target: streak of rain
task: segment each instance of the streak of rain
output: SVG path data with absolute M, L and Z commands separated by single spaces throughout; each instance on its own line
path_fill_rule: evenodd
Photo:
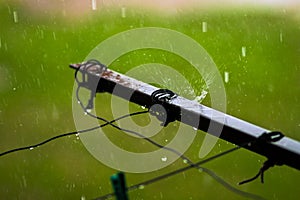
M 97 4 L 96 0 L 91 0 L 92 6 L 92 10 L 96 10 L 97 8 Z
M 52 34 L 53 35 L 53 39 L 56 40 L 56 35 L 54 31 Z
M 121 9 L 121 14 L 122 18 L 126 18 L 126 9 L 127 8 L 123 7 Z
M 229 81 L 229 72 L 225 71 L 224 74 L 224 79 L 225 83 L 228 83 Z
M 15 23 L 18 23 L 18 15 L 17 11 L 13 11 L 13 19 Z
M 202 22 L 202 32 L 207 32 L 207 22 Z
M 244 45 L 242 48 L 242 57 L 246 57 L 246 47 Z

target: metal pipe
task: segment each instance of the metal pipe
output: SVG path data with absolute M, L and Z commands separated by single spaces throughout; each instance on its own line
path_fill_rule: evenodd
M 177 97 L 163 103 L 163 106 L 174 114 L 174 119 L 186 124 L 197 128 L 212 135 L 218 136 L 222 139 L 234 144 L 241 146 L 251 151 L 267 157 L 268 158 L 278 161 L 278 164 L 284 164 L 297 169 L 300 170 L 300 142 L 287 137 L 283 137 L 277 142 L 263 141 L 259 140 L 260 136 L 265 133 L 270 133 L 271 131 L 229 115 L 223 113 L 180 96 Z M 106 70 L 104 73 L 100 74 L 94 68 L 89 68 L 87 72 L 90 80 L 94 83 L 98 80 L 97 92 L 108 92 L 135 103 L 149 108 L 153 105 L 153 101 L 151 97 L 152 93 L 158 90 L 159 88 L 137 80 L 122 74 L 116 72 L 112 70 Z M 209 128 L 210 124 L 218 127 L 222 127 L 220 137 L 218 130 L 213 128 Z M 81 64 L 73 64 L 69 66 L 74 69 L 78 69 Z M 257 142 L 252 142 L 251 145 L 244 145 L 252 141 L 259 141 Z M 219 118 L 213 116 L 222 116 L 223 121 Z

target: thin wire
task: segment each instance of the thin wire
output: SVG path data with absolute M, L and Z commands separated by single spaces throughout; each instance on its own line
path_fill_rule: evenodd
M 137 112 L 124 115 L 115 119 L 111 121 L 106 120 L 106 123 L 105 123 L 101 125 L 90 128 L 89 128 L 82 130 L 65 133 L 52 137 L 41 142 L 33 145 L 26 146 L 13 149 L 0 153 L 0 157 L 15 152 L 26 150 L 31 150 L 35 148 L 43 145 L 57 139 L 68 136 L 82 133 L 89 132 L 96 129 L 101 128 L 115 122 L 128 117 L 142 114 L 149 112 L 147 111 L 141 111 Z
M 229 190 L 241 196 L 248 198 L 259 199 L 263 199 L 261 198 L 256 198 L 260 196 L 257 196 L 257 195 L 245 192 L 234 187 L 228 183 L 212 171 L 206 168 L 197 165 L 187 157 L 183 154 L 176 150 L 172 148 L 164 146 L 145 136 L 138 132 L 122 128 L 112 123 L 110 123 L 105 119 L 89 112 L 87 112 L 87 110 L 81 101 L 79 95 L 79 91 L 83 84 L 78 80 L 77 74 L 80 69 L 83 66 L 87 67 L 85 66 L 91 67 L 91 65 L 88 65 L 89 60 L 85 65 L 82 65 L 77 68 L 75 72 L 75 79 L 77 80 L 78 86 L 76 91 L 76 95 L 78 102 L 81 106 L 84 112 L 88 115 L 94 118 L 108 123 L 113 127 L 121 131 L 133 134 L 140 137 L 141 138 L 158 147 L 169 151 L 172 152 L 177 155 L 191 167 L 189 168 L 196 168 L 199 170 L 201 170 L 206 173 L 213 178 L 219 183 Z M 102 64 L 98 62 L 97 64 L 101 66 L 102 66 Z M 91 93 L 95 93 L 91 88 Z
M 193 165 L 195 166 L 190 165 L 167 173 L 148 180 L 144 181 L 128 187 L 127 190 L 128 191 L 132 191 L 140 188 L 141 187 L 155 183 L 159 181 L 178 174 L 193 168 L 196 166 L 198 166 L 206 163 L 230 153 L 235 151 L 241 148 L 240 146 L 237 146 L 227 150 L 215 155 L 204 160 L 198 161 L 198 162 Z M 264 198 L 258 195 L 253 194 L 246 192 L 238 190 L 236 192 L 241 193 L 239 194 L 247 198 L 257 199 L 261 200 L 264 199 Z M 110 193 L 94 199 L 95 200 L 103 200 L 114 196 L 116 194 L 114 193 Z M 231 186 L 227 188 L 227 189 L 231 190 Z M 223 181 L 222 179 L 219 181 Z M 225 182 L 225 184 L 229 184 L 227 183 Z

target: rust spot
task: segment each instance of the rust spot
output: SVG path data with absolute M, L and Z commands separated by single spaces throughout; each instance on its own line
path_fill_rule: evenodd
M 109 70 L 108 70 L 104 72 L 103 71 L 102 77 L 107 78 L 111 76 L 112 76 L 113 72 Z

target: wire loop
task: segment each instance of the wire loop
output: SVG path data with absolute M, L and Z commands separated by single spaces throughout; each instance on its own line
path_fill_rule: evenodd
M 158 89 L 151 94 L 152 105 L 149 110 L 150 114 L 157 117 L 158 120 L 162 122 L 161 124 L 162 126 L 166 126 L 171 122 L 175 121 L 177 117 L 178 115 L 179 117 L 180 111 L 177 109 L 170 109 L 170 105 L 167 104 L 168 102 L 177 97 L 177 94 L 176 94 L 170 90 L 166 89 Z

